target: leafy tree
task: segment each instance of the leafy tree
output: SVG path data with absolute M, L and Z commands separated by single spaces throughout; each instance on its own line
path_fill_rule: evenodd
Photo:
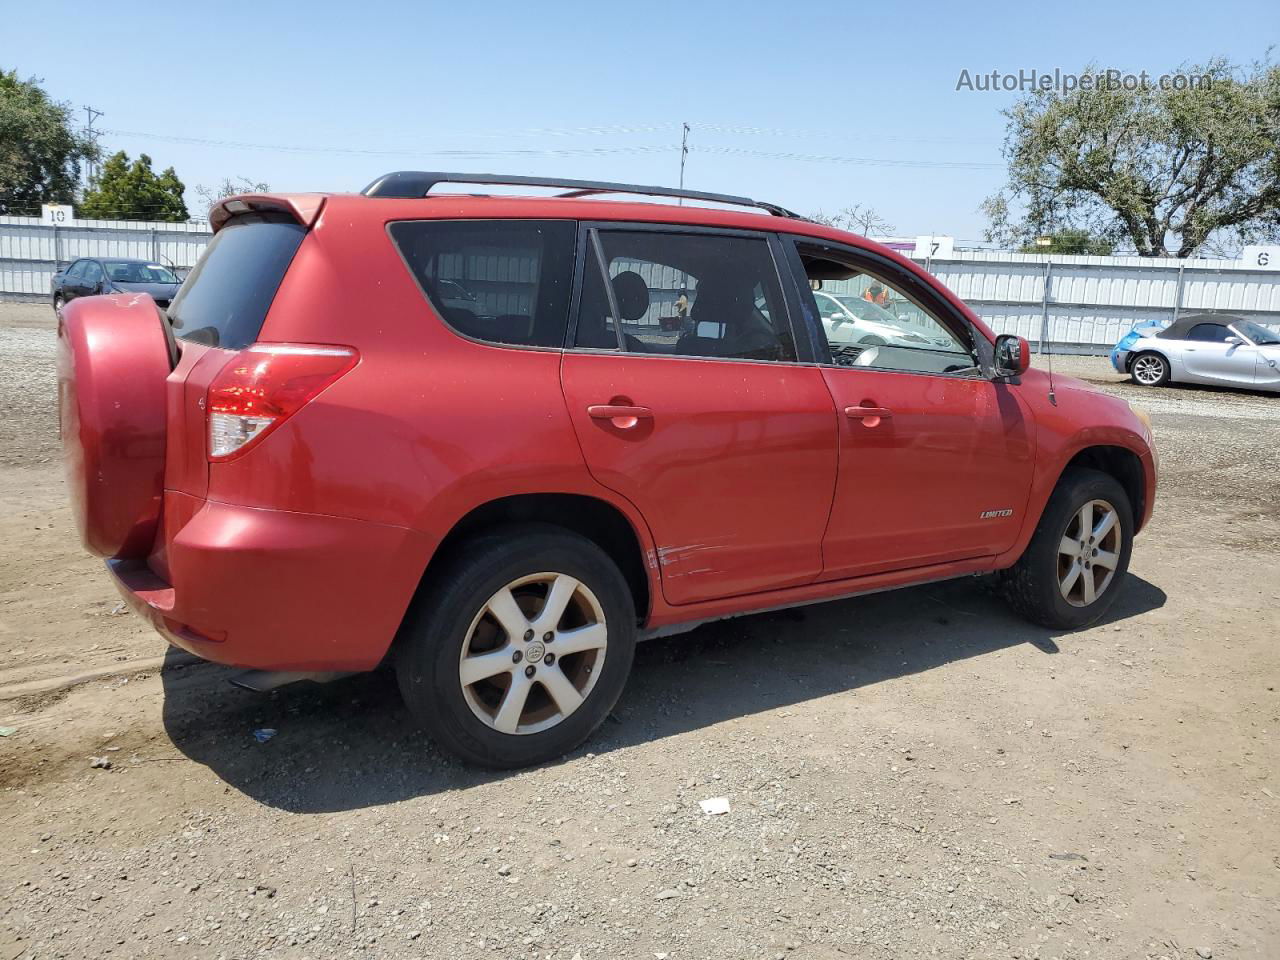
M 1086 230 L 1075 228 L 1066 228 L 1048 236 L 1049 244 L 1043 245 L 1036 243 L 1028 244 L 1021 247 L 1020 252 L 1038 254 L 1061 254 L 1107 256 L 1111 255 L 1115 247 L 1114 243 L 1104 238 L 1091 236 Z
M 986 239 L 1013 245 L 1076 228 L 1096 237 L 1131 244 L 1139 255 L 1187 257 L 1228 237 L 1241 244 L 1280 237 L 1280 67 L 1261 61 L 1240 69 L 1221 58 L 1200 66 L 1180 66 L 1175 75 L 1195 82 L 1178 84 L 1143 83 L 1132 89 L 1100 84 L 1067 92 L 1036 90 L 1004 112 L 1008 120 L 1004 153 L 1009 165 L 1009 184 L 982 204 L 990 222 Z
M 72 203 L 83 162 L 96 156 L 93 142 L 71 128 L 71 109 L 69 105 L 51 100 L 37 79 L 20 80 L 15 71 L 0 71 L 0 214 L 39 215 L 41 203 Z
M 79 207 L 80 215 L 87 218 L 106 219 L 132 219 L 174 221 L 184 221 L 190 218 L 183 198 L 185 187 L 171 166 L 158 175 L 153 172 L 151 158 L 143 153 L 131 164 L 125 151 L 119 151 L 105 161 L 95 187 L 86 193 Z
M 845 208 L 835 215 L 826 215 L 820 211 L 809 216 L 810 220 L 840 229 L 851 231 L 866 236 L 885 236 L 892 233 L 896 228 L 871 207 L 860 204 Z

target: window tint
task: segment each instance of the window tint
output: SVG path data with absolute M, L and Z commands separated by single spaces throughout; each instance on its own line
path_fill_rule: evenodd
M 490 221 L 407 221 L 391 224 L 390 234 L 435 309 L 452 328 L 466 336 L 495 343 L 547 347 L 563 347 L 567 321 L 577 230 L 576 223 L 568 221 Z
M 796 360 L 796 355 L 772 255 L 766 240 L 745 237 L 606 230 L 598 232 L 621 324 L 623 348 L 626 352 L 762 360 Z M 601 349 L 619 349 L 612 307 L 594 254 L 587 266 L 576 337 L 577 346 Z
M 103 270 L 97 261 L 85 260 L 82 265 L 80 275 L 87 283 L 97 283 L 104 278 Z
M 1231 334 L 1227 327 L 1223 325 L 1210 323 L 1201 323 L 1192 326 L 1187 336 L 1188 340 L 1216 342 L 1224 342 Z
M 292 220 L 271 218 L 264 215 L 253 215 L 233 219 L 218 232 L 180 289 L 167 313 L 177 337 L 222 348 L 241 349 L 257 339 L 268 310 L 283 277 L 307 230 Z
M 978 374 L 975 357 L 967 343 L 897 286 L 851 263 L 847 268 L 833 260 L 829 251 L 808 255 L 802 247 L 801 253 L 811 285 L 822 285 L 812 293 L 819 323 L 835 365 L 924 373 Z

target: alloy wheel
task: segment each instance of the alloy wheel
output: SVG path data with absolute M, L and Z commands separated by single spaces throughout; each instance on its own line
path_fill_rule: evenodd
M 1157 356 L 1143 356 L 1136 360 L 1133 367 L 1133 375 L 1140 384 L 1151 386 L 1158 385 L 1164 376 L 1164 361 Z
M 608 630 L 604 612 L 595 594 L 582 582 L 564 573 L 542 572 L 513 581 L 495 592 L 472 620 L 459 658 L 459 680 L 468 706 L 479 720 L 501 733 L 522 735 L 542 732 L 556 726 L 577 710 L 590 694 L 600 676 L 607 650 Z
M 1095 499 L 1084 504 L 1071 518 L 1059 544 L 1057 562 L 1059 587 L 1064 600 L 1076 607 L 1089 606 L 1108 589 L 1112 582 L 1120 559 L 1123 533 L 1116 508 L 1106 500 Z

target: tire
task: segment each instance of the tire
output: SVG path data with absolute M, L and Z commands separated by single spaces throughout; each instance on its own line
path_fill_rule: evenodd
M 1132 507 L 1124 489 L 1114 477 L 1093 469 L 1071 468 L 1063 475 L 1048 502 L 1028 546 L 1015 565 L 1001 575 L 1002 593 L 1015 611 L 1032 622 L 1052 629 L 1075 630 L 1096 622 L 1108 611 L 1118 594 L 1130 560 L 1134 527 Z M 1114 515 L 1114 524 L 1092 546 L 1076 535 L 1083 525 L 1083 510 L 1090 509 L 1095 529 L 1107 515 L 1105 507 Z
M 56 316 L 60 317 L 66 302 L 65 298 L 61 294 L 53 296 L 52 307 Z
M 1170 368 L 1168 360 L 1160 354 L 1150 351 L 1139 354 L 1132 362 L 1130 366 L 1131 381 L 1140 386 L 1164 386 L 1170 381 Z
M 442 748 L 468 763 L 500 770 L 521 767 L 558 758 L 578 746 L 602 724 L 618 700 L 631 668 L 636 640 L 636 609 L 625 579 L 610 557 L 593 542 L 550 524 L 509 525 L 464 544 L 432 576 L 413 604 L 398 639 L 396 675 L 407 707 Z M 553 628 L 537 622 L 553 588 L 569 598 Z M 565 645 L 595 642 L 603 636 L 603 646 L 564 654 Z M 473 662 L 476 680 L 464 686 L 463 658 Z M 511 709 L 513 689 L 527 693 L 520 712 Z M 504 629 L 495 608 L 511 627 Z

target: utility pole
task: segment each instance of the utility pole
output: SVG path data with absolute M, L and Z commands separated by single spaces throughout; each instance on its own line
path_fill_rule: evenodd
M 679 184 L 681 190 L 684 186 L 684 176 L 686 159 L 688 152 L 688 135 L 690 131 L 690 125 L 686 122 L 682 124 L 682 137 L 680 167 Z M 681 197 L 680 204 L 684 201 Z
M 86 134 L 96 151 L 98 134 L 94 129 L 94 121 L 104 113 L 86 105 L 83 108 L 86 114 Z M 97 172 L 95 160 L 91 158 L 86 165 L 87 181 L 87 189 L 92 187 L 96 178 Z

